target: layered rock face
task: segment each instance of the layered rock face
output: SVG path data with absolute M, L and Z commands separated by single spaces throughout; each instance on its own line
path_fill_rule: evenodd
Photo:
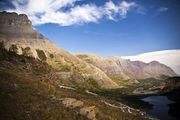
M 122 79 L 139 79 L 154 78 L 161 79 L 162 76 L 167 76 L 171 77 L 172 76 L 176 76 L 176 73 L 169 67 L 156 61 L 153 61 L 149 63 L 145 63 L 140 61 L 131 61 L 127 59 L 123 59 L 119 57 L 116 57 L 102 58 L 95 55 L 87 55 L 79 54 L 78 57 L 87 62 L 96 66 L 106 73 L 107 75 L 111 77 L 112 76 L 122 77 Z
M 47 62 L 49 64 L 57 70 L 57 72 L 61 73 L 63 72 L 70 73 L 70 77 L 66 79 L 67 81 L 65 82 L 72 82 L 77 84 L 78 85 L 82 84 L 82 85 L 86 86 L 87 85 L 94 86 L 94 84 L 102 88 L 116 88 L 119 86 L 114 82 L 102 71 L 98 68 L 83 61 L 77 57 L 67 52 L 55 45 L 55 44 L 33 29 L 31 22 L 26 15 L 22 14 L 18 15 L 19 14 L 15 13 L 0 12 L 0 42 L 4 43 L 6 49 L 17 54 L 33 57 L 40 60 Z M 60 78 L 61 80 L 61 76 L 60 74 Z
M 54 44 L 42 35 L 34 30 L 32 27 L 31 21 L 30 21 L 26 15 L 22 14 L 18 15 L 17 13 L 14 13 L 0 12 L 0 28 L 1 26 L 0 33 L 0 41 L 3 41 L 6 48 L 7 49 L 11 51 L 15 52 L 18 54 L 23 54 L 37 58 L 38 58 L 38 54 L 36 50 L 37 49 L 50 52 L 54 52 L 58 50 L 60 50 L 60 48 L 59 48 Z

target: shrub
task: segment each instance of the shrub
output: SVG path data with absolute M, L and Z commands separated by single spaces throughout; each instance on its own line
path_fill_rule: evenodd
M 10 52 L 17 53 L 18 51 L 18 47 L 15 45 L 13 43 L 9 49 Z
M 43 50 L 36 49 L 37 54 L 39 58 L 43 61 L 46 61 L 47 59 L 47 58 Z
M 51 57 L 49 58 L 54 58 L 54 55 L 52 54 L 48 55 Z

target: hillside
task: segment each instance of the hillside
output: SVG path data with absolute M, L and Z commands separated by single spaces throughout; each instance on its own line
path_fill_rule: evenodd
M 37 32 L 37 31 L 33 29 L 31 22 L 27 17 L 26 15 L 22 14 L 18 15 L 17 13 L 13 13 L 1 12 L 0 15 L 0 42 L 3 42 L 5 46 L 6 50 L 13 52 L 17 54 L 32 57 L 46 62 L 54 68 L 55 68 L 57 73 L 58 73 L 60 78 L 64 80 L 64 84 L 72 85 L 80 87 L 91 87 L 96 88 L 94 87 L 101 88 L 118 88 L 118 85 L 109 78 L 106 74 L 96 67 L 85 62 L 81 60 L 75 56 L 57 46 L 41 34 Z
M 0 109 L 0 118 L 3 120 L 15 120 L 13 119 L 22 120 L 77 120 L 109 120 L 116 119 L 121 120 L 128 119 L 139 120 L 154 119 L 147 115 L 143 112 L 137 109 L 132 108 L 119 102 L 113 101 L 99 96 L 94 93 L 90 92 L 86 90 L 79 90 L 71 87 L 65 86 L 61 83 L 61 78 L 60 80 L 57 73 L 56 75 L 56 70 L 54 69 L 46 63 L 34 58 L 21 55 L 17 55 L 16 53 L 5 50 L 3 43 L 1 43 L 0 46 Z

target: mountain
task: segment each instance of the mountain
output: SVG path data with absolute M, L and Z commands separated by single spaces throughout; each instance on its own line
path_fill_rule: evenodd
M 106 73 L 109 77 L 114 78 L 116 75 L 116 79 L 117 77 L 121 77 L 121 79 L 139 79 L 154 78 L 161 79 L 161 77 L 166 76 L 170 76 L 168 77 L 175 76 L 176 76 L 176 73 L 169 67 L 156 61 L 152 61 L 148 63 L 146 63 L 139 61 L 130 61 L 129 59 L 125 59 L 118 57 L 114 57 L 102 58 L 95 55 L 79 54 L 77 54 L 78 57 L 87 62 L 94 65 L 99 68 Z
M 118 88 L 119 86 L 115 83 L 102 71 L 96 67 L 87 63 L 58 47 L 46 38 L 37 32 L 32 28 L 31 24 L 26 15 L 19 15 L 15 13 L 10 13 L 2 12 L 0 15 L 0 83 L 0 118 L 3 120 L 71 120 L 110 120 L 114 119 L 123 120 L 125 119 L 130 120 L 157 120 L 139 109 L 135 109 L 122 103 L 122 101 L 117 101 L 109 99 L 108 98 L 95 93 L 90 87 L 96 88 L 98 84 L 102 89 L 98 91 L 104 91 L 104 88 Z M 82 84 L 84 87 L 82 90 Z
M 179 75 L 180 75 L 180 50 L 165 50 L 161 51 L 158 51 L 146 53 L 141 54 L 134 56 L 125 56 L 122 58 L 133 60 L 131 61 L 135 61 L 137 60 L 142 61 L 147 63 L 153 61 L 157 61 L 166 65 L 170 67 Z
M 13 52 L 17 54 L 35 58 L 48 63 L 50 65 L 56 70 L 56 74 L 58 74 L 60 79 L 63 84 L 86 88 L 86 87 L 93 88 L 116 88 L 121 87 L 116 83 L 123 79 L 144 79 L 152 77 L 160 79 L 162 75 L 167 76 L 174 76 L 176 75 L 171 68 L 157 62 L 144 63 L 140 61 L 132 61 L 118 57 L 110 57 L 105 59 L 94 55 L 74 55 L 64 50 L 56 45 L 34 29 L 33 28 L 31 22 L 26 15 L 22 14 L 18 15 L 17 13 L 13 13 L 1 12 L 0 15 L 0 42 L 3 42 L 4 46 L 8 51 Z M 114 83 L 114 79 L 119 79 L 117 80 Z M 134 81 L 135 83 L 138 81 Z M 133 82 L 133 80 L 130 81 Z
M 22 55 L 35 58 L 48 63 L 50 65 L 55 69 L 60 78 L 64 84 L 70 84 L 74 86 L 83 87 L 89 87 L 110 88 L 118 88 L 118 85 L 114 82 L 102 71 L 98 68 L 83 61 L 77 57 L 62 49 L 57 46 L 56 45 L 34 29 L 33 28 L 31 22 L 26 15 L 22 14 L 18 15 L 17 13 L 13 13 L 1 12 L 0 15 L 0 40 L 4 45 L 4 46 L 8 51 L 13 52 L 19 55 Z

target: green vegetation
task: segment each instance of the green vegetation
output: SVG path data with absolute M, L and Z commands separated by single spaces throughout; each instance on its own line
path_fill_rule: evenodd
M 132 94 L 132 91 L 136 89 L 136 87 L 134 86 L 130 86 L 126 88 L 115 89 L 107 90 L 89 90 L 95 93 L 108 99 L 114 100 L 130 106 L 134 108 L 140 109 L 143 108 L 143 109 L 146 108 L 151 108 L 152 106 L 152 105 L 146 102 L 140 100 L 140 99 L 145 97 L 145 95 L 136 95 Z
M 166 75 L 161 75 L 160 79 L 163 80 L 167 79 L 168 78 L 170 77 Z
M 141 87 L 143 87 L 145 89 L 152 88 L 150 87 L 161 85 L 159 84 L 163 81 L 153 78 L 146 78 L 148 79 L 139 80 L 139 82 L 140 82 L 138 86 Z
M 122 76 L 116 75 L 112 75 L 114 76 L 110 76 L 111 79 L 119 85 L 121 86 L 128 87 L 132 86 L 136 86 L 137 84 L 133 82 L 134 81 L 130 79 L 126 80 L 123 79 Z
M 120 76 L 118 76 L 112 75 L 114 76 L 109 75 L 110 78 L 119 85 L 126 85 L 127 81 L 126 80 L 122 80 L 124 79 Z
M 54 55 L 52 54 L 48 55 L 51 57 L 49 58 L 54 58 Z
M 0 46 L 1 52 L 3 48 L 4 50 L 4 41 L 0 42 Z
M 58 71 L 66 72 L 70 72 L 72 68 L 72 66 L 71 65 L 67 63 L 68 64 L 63 64 L 59 63 L 60 65 L 58 67 Z
M 164 79 L 165 86 L 162 91 L 162 93 L 170 92 L 171 91 L 178 90 L 180 87 L 180 77 L 173 77 L 169 78 L 168 77 L 165 81 Z
M 60 61 L 53 61 L 55 62 L 51 63 L 51 66 L 53 66 L 57 72 L 61 74 L 62 77 L 64 73 L 65 74 L 70 74 L 71 77 L 65 78 L 65 80 L 63 80 L 63 83 L 67 85 L 71 85 L 80 89 L 100 89 L 100 87 L 96 81 L 92 77 L 88 77 L 84 76 L 84 73 L 86 73 L 85 69 L 81 65 L 80 67 L 81 63 L 80 65 L 76 65 L 73 63 L 69 61 L 64 61 L 66 60 L 61 61 L 62 57 L 61 59 L 57 59 Z M 89 72 L 91 71 L 87 71 L 87 73 Z
M 77 55 L 77 57 L 82 58 L 80 59 L 86 58 L 89 56 L 87 55 L 83 54 L 85 55 Z

